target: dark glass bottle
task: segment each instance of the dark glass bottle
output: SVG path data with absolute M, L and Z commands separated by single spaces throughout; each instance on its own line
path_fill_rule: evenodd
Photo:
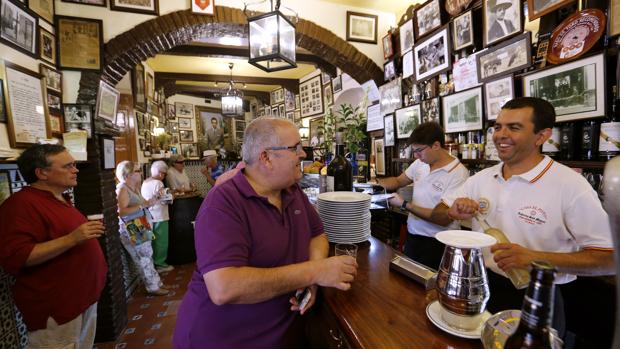
M 567 122 L 562 125 L 561 128 L 560 146 L 561 160 L 575 160 L 575 149 L 577 149 L 577 144 L 576 144 L 578 140 L 577 135 L 577 124 L 573 122 Z
M 509 337 L 504 345 L 504 349 L 548 349 L 552 348 L 550 335 L 549 331 L 553 315 L 554 297 L 555 286 L 554 281 L 556 270 L 554 266 L 546 262 L 536 261 L 532 263 L 531 278 L 523 303 L 520 322 L 516 332 Z
M 600 128 L 599 122 L 595 120 L 590 120 L 583 122 L 581 132 L 581 152 L 580 156 L 581 160 L 595 160 L 598 156 L 599 126 Z
M 352 191 L 353 186 L 352 185 L 353 181 L 352 172 L 352 167 L 349 161 L 344 156 L 344 144 L 336 144 L 336 155 L 327 168 L 327 191 Z
M 609 160 L 615 156 L 620 155 L 620 96 L 617 95 L 616 90 L 616 86 L 614 86 L 614 102 L 612 106 L 612 111 L 610 116 L 608 116 L 607 120 L 600 125 L 599 152 L 599 157 L 604 160 Z

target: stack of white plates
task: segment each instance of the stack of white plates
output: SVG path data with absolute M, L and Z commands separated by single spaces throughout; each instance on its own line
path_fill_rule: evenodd
M 363 193 L 339 191 L 341 192 L 329 192 L 319 194 L 317 202 L 318 211 L 323 222 L 328 241 L 336 243 L 359 243 L 368 240 L 370 236 L 370 225 L 371 217 L 370 210 L 371 196 Z

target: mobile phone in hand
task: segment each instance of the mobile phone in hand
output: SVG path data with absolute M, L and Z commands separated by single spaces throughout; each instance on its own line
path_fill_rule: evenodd
M 307 287 L 303 290 L 298 290 L 295 295 L 299 308 L 300 311 L 305 309 L 305 308 L 309 301 L 311 297 L 311 291 L 309 287 Z

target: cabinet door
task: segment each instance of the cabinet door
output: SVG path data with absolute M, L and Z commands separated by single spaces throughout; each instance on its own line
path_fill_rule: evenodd
M 311 312 L 306 325 L 306 334 L 310 349 L 350 349 L 351 347 L 348 342 L 344 333 L 342 332 L 334 315 L 327 305 L 319 299 Z

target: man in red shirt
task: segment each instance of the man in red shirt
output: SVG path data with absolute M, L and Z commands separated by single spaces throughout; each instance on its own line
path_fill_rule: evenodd
M 68 189 L 77 185 L 78 170 L 74 159 L 62 145 L 36 145 L 24 151 L 18 160 L 18 166 L 22 175 L 30 185 L 8 198 L 0 207 L 0 266 L 15 277 L 16 281 L 12 289 L 13 299 L 22 313 L 28 329 L 29 348 L 92 348 L 96 325 L 96 305 L 105 283 L 107 267 L 100 245 L 96 239 L 104 233 L 104 225 L 98 221 L 88 221 L 63 194 Z

